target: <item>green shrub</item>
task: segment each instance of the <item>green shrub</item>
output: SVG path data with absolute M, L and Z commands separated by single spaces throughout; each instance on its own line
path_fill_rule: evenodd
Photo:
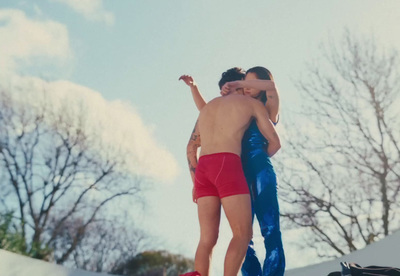
M 41 259 L 48 260 L 52 253 L 51 249 L 38 243 L 33 243 L 28 249 L 27 243 L 24 236 L 20 230 L 13 223 L 13 212 L 9 212 L 4 214 L 0 214 L 0 249 L 2 249 L 19 254 L 29 256 L 37 259 Z

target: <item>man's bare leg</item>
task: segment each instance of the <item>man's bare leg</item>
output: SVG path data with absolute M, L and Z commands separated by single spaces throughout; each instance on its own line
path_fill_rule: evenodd
M 252 237 L 252 229 L 251 206 L 250 194 L 242 194 L 226 197 L 221 199 L 222 205 L 232 230 L 233 236 L 227 251 L 224 264 L 224 276 L 237 276 L 237 275 L 242 264 L 247 250 L 248 245 Z
M 195 257 L 195 270 L 199 272 L 203 276 L 208 276 L 209 274 L 210 262 L 212 254 L 213 249 L 216 243 L 218 238 L 219 228 L 221 209 L 221 202 L 219 198 L 214 196 L 209 196 L 205 197 L 202 197 L 197 200 L 198 210 L 198 215 L 200 226 L 200 240 L 197 249 Z

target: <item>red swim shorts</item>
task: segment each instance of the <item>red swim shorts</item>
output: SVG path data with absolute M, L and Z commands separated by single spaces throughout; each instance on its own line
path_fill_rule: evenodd
M 216 196 L 221 198 L 233 195 L 244 194 L 249 194 L 249 190 L 243 171 L 240 157 L 233 153 L 224 152 L 201 156 L 199 159 L 195 174 L 195 189 L 197 198 L 208 196 Z

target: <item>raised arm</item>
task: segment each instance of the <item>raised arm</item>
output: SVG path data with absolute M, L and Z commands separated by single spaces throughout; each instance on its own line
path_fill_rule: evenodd
M 229 82 L 222 87 L 221 94 L 224 95 L 230 94 L 240 88 L 251 88 L 259 90 L 266 90 L 267 101 L 264 108 L 266 108 L 271 121 L 275 124 L 278 123 L 279 117 L 279 110 L 280 106 L 279 97 L 279 93 L 274 81 L 268 80 L 262 80 L 259 79 L 255 80 L 244 80 Z
M 195 173 L 197 166 L 198 161 L 197 156 L 197 149 L 201 146 L 200 133 L 198 129 L 198 123 L 196 120 L 196 123 L 188 143 L 187 148 L 187 158 L 190 172 L 193 184 L 194 186 L 195 180 Z M 193 191 L 193 201 L 196 202 L 195 199 L 194 188 Z
M 257 79 L 258 80 L 240 80 L 236 81 L 228 82 L 222 87 L 222 91 L 220 92 L 223 92 L 227 94 L 234 92 L 236 89 L 241 88 L 251 88 L 259 90 L 271 91 L 275 91 L 276 89 L 274 81 Z
M 268 112 L 264 106 L 260 101 L 253 99 L 249 99 L 253 104 L 253 116 L 255 117 L 257 125 L 260 131 L 263 135 L 268 141 L 268 146 L 267 153 L 271 158 L 281 147 L 280 143 L 280 139 L 272 123 L 269 118 Z
M 206 102 L 200 92 L 196 83 L 192 77 L 188 75 L 182 75 L 179 79 L 179 80 L 183 80 L 190 88 L 192 93 L 192 96 L 198 110 L 200 111 L 206 104 Z

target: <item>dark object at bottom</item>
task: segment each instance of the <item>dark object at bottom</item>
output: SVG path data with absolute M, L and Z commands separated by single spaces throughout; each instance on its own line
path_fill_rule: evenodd
M 375 266 L 371 266 L 363 267 L 357 264 L 353 263 L 341 262 L 342 271 L 340 272 L 332 272 L 327 275 L 330 276 L 400 276 L 400 268 L 390 267 Z

